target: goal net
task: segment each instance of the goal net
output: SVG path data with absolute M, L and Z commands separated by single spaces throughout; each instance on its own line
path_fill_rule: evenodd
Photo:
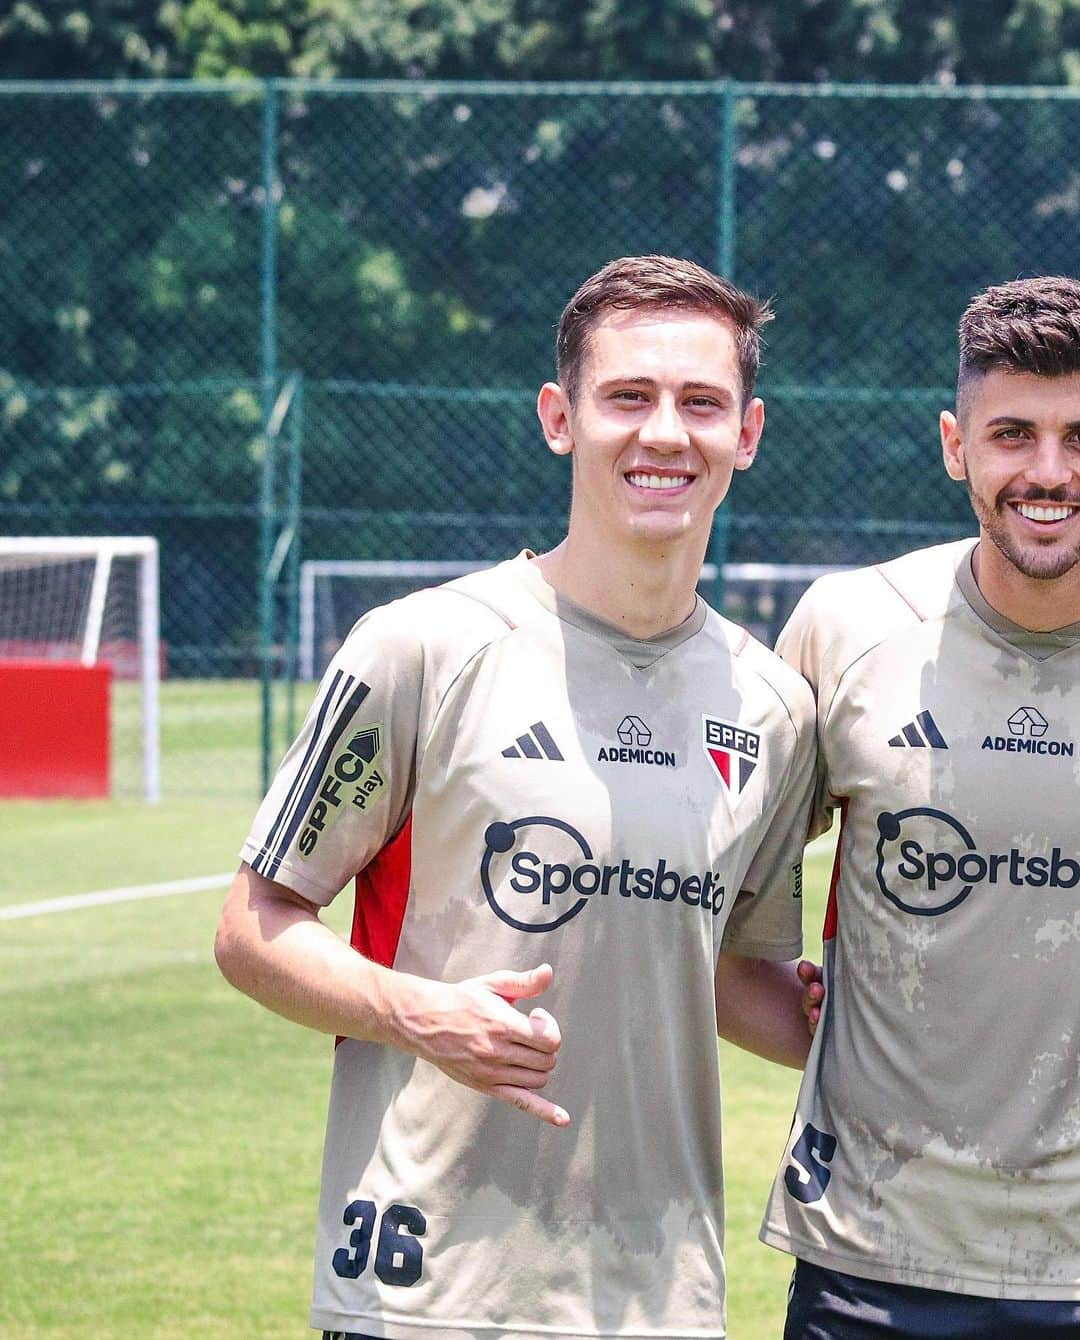
M 157 540 L 145 537 L 0 537 L 0 661 L 68 661 L 90 666 L 108 662 L 113 668 L 110 730 L 112 795 L 140 794 L 152 802 L 160 798 L 159 725 L 159 616 Z
M 307 560 L 301 564 L 299 602 L 299 672 L 301 679 L 318 679 L 355 621 L 368 610 L 421 588 L 431 586 L 491 565 L 488 561 L 419 560 Z M 835 566 L 796 564 L 730 563 L 721 566 L 705 563 L 698 586 L 703 597 L 770 647 L 806 587 L 817 577 L 839 569 Z

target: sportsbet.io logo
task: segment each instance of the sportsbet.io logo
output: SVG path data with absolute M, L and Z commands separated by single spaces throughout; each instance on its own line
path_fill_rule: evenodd
M 1080 883 L 1080 861 L 1064 855 L 1056 845 L 1047 856 L 1028 856 L 1015 847 L 1000 853 L 982 853 L 968 828 L 953 816 L 930 807 L 914 807 L 893 813 L 884 811 L 878 817 L 876 880 L 883 895 L 901 911 L 915 916 L 936 916 L 949 912 L 964 902 L 976 887 L 1072 889 Z
M 637 866 L 625 859 L 616 864 L 596 862 L 589 841 L 567 822 L 549 816 L 532 816 L 508 822 L 496 821 L 487 826 L 480 873 L 481 883 L 490 908 L 502 921 L 524 932 L 550 932 L 580 914 L 589 902 L 597 899 L 657 901 L 664 904 L 681 904 L 715 916 L 724 906 L 725 890 L 714 871 L 684 875 L 661 856 L 653 865 Z

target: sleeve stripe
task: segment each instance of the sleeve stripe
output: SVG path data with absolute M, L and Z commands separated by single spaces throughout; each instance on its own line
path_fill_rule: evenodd
M 315 729 L 303 762 L 284 805 L 278 815 L 266 845 L 268 852 L 252 865 L 265 878 L 274 878 L 316 794 L 327 766 L 340 740 L 352 723 L 353 716 L 370 691 L 369 686 L 348 676 L 338 693 L 339 670 L 321 707 Z M 319 746 L 328 716 L 332 719 L 332 725 Z M 318 747 L 318 754 L 313 758 L 313 753 Z
M 307 772 L 312 754 L 316 748 L 328 714 L 337 700 L 338 689 L 343 677 L 346 681 L 343 687 L 347 691 L 353 680 L 338 668 L 324 695 L 319 710 L 315 726 L 304 757 L 291 785 L 288 795 L 267 836 L 265 846 L 267 852 L 271 851 L 277 839 L 283 822 L 293 806 L 298 790 L 302 785 Z

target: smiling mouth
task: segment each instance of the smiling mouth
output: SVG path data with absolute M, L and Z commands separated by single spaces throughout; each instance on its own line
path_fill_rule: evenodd
M 660 475 L 644 472 L 635 471 L 627 473 L 626 478 L 628 482 L 636 487 L 650 490 L 667 491 L 683 487 L 691 482 L 693 477 L 689 475 Z
M 1080 508 L 1079 504 L 1066 504 L 1055 502 L 1038 502 L 1010 500 L 1009 506 L 1026 519 L 1044 525 L 1048 525 L 1067 520 L 1076 514 Z

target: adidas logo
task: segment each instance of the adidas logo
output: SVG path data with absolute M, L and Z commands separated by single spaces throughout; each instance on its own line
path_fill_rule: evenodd
M 925 710 L 918 714 L 914 721 L 910 722 L 902 728 L 901 732 L 889 739 L 888 743 L 890 747 L 903 748 L 909 747 L 920 748 L 948 749 L 948 745 L 929 711 Z
M 547 759 L 553 761 L 564 761 L 562 754 L 543 721 L 533 724 L 527 732 L 518 737 L 515 743 L 501 751 L 503 757 L 512 758 Z

